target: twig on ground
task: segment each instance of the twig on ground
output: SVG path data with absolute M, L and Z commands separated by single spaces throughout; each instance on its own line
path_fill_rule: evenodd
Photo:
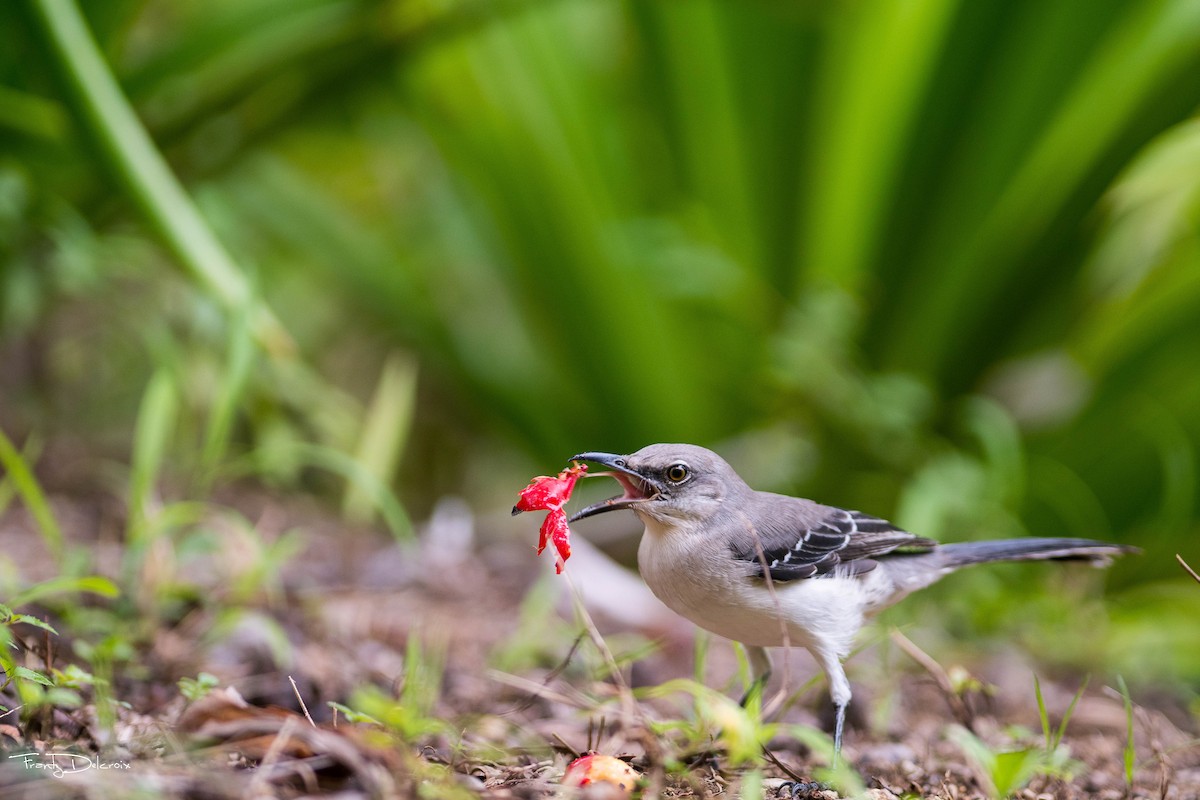
M 578 750 L 567 742 L 556 732 L 551 734 L 551 739 L 556 742 L 557 746 L 567 753 L 571 754 L 572 758 L 579 758 L 581 754 Z M 590 748 L 590 738 L 589 740 L 589 750 Z
M 968 729 L 973 729 L 973 715 L 960 695 L 955 689 L 953 682 L 944 668 L 901 632 L 897 629 L 893 629 L 888 632 L 892 641 L 931 675 L 941 690 L 957 719 Z
M 317 727 L 316 724 L 311 716 L 304 700 L 293 677 L 290 674 L 288 677 L 305 717 L 313 728 Z
M 769 760 L 793 781 L 797 783 L 803 783 L 805 779 L 778 759 L 778 758 L 768 747 L 764 746 L 763 751 Z
M 1186 563 L 1180 554 L 1176 554 L 1176 559 L 1183 568 L 1192 578 L 1198 582 L 1200 582 L 1200 575 Z
M 571 695 L 555 689 L 540 682 L 490 668 L 486 672 L 487 678 L 527 693 L 534 697 L 539 697 L 576 708 L 589 708 L 592 704 L 592 700 L 582 693 L 570 687 Z M 499 712 L 501 716 L 510 715 L 517 712 L 528 706 L 519 706 Z
M 577 612 L 587 632 L 604 659 L 612 674 L 613 680 L 619 693 L 624 730 L 631 730 L 636 728 L 649 729 L 649 724 L 614 656 L 596 626 L 585 606 L 581 594 L 572 579 L 569 571 L 564 571 Z
M 541 682 L 542 688 L 548 688 L 550 683 L 565 671 L 571 662 L 586 634 L 580 634 L 575 640 L 565 657 L 544 678 Z M 530 696 L 526 701 L 502 712 L 501 715 L 507 715 L 524 711 L 531 707 L 543 694 L 539 692 L 528 692 Z

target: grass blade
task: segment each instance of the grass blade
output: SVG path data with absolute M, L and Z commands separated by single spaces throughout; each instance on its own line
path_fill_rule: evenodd
M 165 369 L 160 369 L 152 377 L 144 394 L 137 418 L 130 476 L 128 520 L 126 538 L 129 549 L 128 555 L 135 560 L 139 558 L 149 533 L 148 512 L 152 493 L 159 477 L 169 437 L 176 420 L 178 401 L 172 377 Z
M 201 495 L 206 495 L 220 461 L 227 451 L 230 432 L 252 368 L 255 362 L 256 348 L 245 314 L 237 314 L 230 332 L 226 367 L 223 371 L 214 404 L 210 412 L 201 451 L 199 471 Z
M 1052 750 L 1052 736 L 1049 719 L 1046 707 L 1040 685 L 1040 681 L 1035 672 L 1034 677 L 1035 694 L 1041 726 L 1044 734 L 1046 751 L 1049 752 Z
M 411 520 L 403 506 L 388 486 L 363 464 L 353 457 L 330 447 L 306 442 L 293 441 L 271 447 L 265 450 L 249 454 L 249 460 L 266 457 L 293 460 L 331 472 L 357 485 L 374 504 L 394 537 L 401 542 L 413 542 L 415 534 Z
M 1134 773 L 1136 762 L 1136 749 L 1134 739 L 1134 713 L 1131 695 L 1123 676 L 1118 675 L 1117 679 L 1119 691 L 1123 701 L 1126 719 L 1126 743 L 1123 749 L 1123 769 L 1127 791 L 1132 792 L 1134 780 Z
M 1063 716 L 1054 738 L 1052 749 L 1057 748 L 1064 738 L 1067 727 L 1077 705 L 1084 693 L 1090 681 L 1090 676 L 1084 678 L 1084 680 L 1078 691 L 1077 691 Z
M 372 475 L 375 483 L 385 486 L 390 485 L 413 423 L 417 383 L 417 364 L 412 358 L 399 353 L 393 353 L 384 364 L 379 382 L 364 421 L 355 458 L 362 468 Z M 361 523 L 370 522 L 375 506 L 374 501 L 358 481 L 348 480 L 343 500 L 343 514 L 351 521 Z
M 0 428 L 0 464 L 7 474 L 7 479 L 21 497 L 33 518 L 45 544 L 56 564 L 62 564 L 64 543 L 62 531 L 38 482 L 28 464 L 6 434 Z

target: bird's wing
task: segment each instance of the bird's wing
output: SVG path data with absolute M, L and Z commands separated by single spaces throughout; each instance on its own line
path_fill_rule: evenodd
M 818 577 L 832 573 L 840 565 L 839 574 L 859 575 L 871 570 L 877 565 L 873 557 L 895 552 L 927 551 L 937 546 L 937 542 L 901 530 L 888 521 L 853 511 L 807 503 L 792 507 L 773 504 L 752 524 L 757 538 L 742 539 L 733 549 L 734 557 L 749 564 L 753 575 L 761 577 L 768 573 L 775 582 Z

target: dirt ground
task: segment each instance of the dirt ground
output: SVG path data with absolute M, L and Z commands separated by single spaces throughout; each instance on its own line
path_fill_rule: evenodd
M 531 553 L 536 521 L 474 516 L 461 504 L 443 504 L 415 547 L 403 548 L 374 531 L 352 531 L 313 503 L 258 494 L 231 497 L 252 530 L 213 516 L 208 550 L 186 556 L 182 542 L 153 555 L 143 567 L 143 586 L 190 586 L 150 615 L 109 610 L 101 622 L 128 636 L 133 651 L 112 670 L 116 717 L 108 720 L 86 689 L 84 707 L 0 715 L 0 797 L 297 797 L 324 793 L 346 798 L 389 796 L 523 798 L 558 796 L 564 767 L 575 755 L 592 749 L 625 758 L 642 774 L 645 797 L 740 797 L 747 768 L 731 766 L 727 753 L 680 738 L 675 722 L 692 716 L 692 699 L 679 693 L 648 699 L 638 690 L 695 674 L 692 628 L 647 600 L 641 585 L 580 541 L 567 580 Z M 989 795 L 981 770 L 945 732 L 955 722 L 970 725 L 985 742 L 1040 744 L 1042 734 L 1028 665 L 1015 654 L 970 667 L 991 692 L 948 696 L 933 673 L 907 657 L 868 646 L 850 664 L 857 695 L 844 754 L 873 797 L 979 798 Z M 1037 776 L 1015 796 L 1023 798 L 1200 798 L 1200 753 L 1190 716 L 1173 697 L 1135 697 L 1135 781 L 1128 788 L 1124 774 L 1127 717 L 1121 697 L 1097 684 L 1089 688 L 1073 713 L 1064 741 L 1077 765 L 1062 777 Z M 74 546 L 89 548 L 98 572 L 118 574 L 120 516 L 102 496 L 55 498 L 55 508 Z M 0 565 L 27 583 L 50 577 L 49 561 L 27 513 L 11 507 L 0 519 Z M 793 700 L 777 719 L 813 727 L 828 724 L 824 688 L 804 654 L 796 652 L 777 668 L 773 692 L 787 679 Z M 820 760 L 796 737 L 780 733 L 768 743 L 764 788 L 770 797 L 788 777 L 811 778 Z M 27 666 L 66 669 L 76 648 L 65 625 L 57 639 L 19 628 Z M 709 646 L 702 680 L 732 697 L 739 695 L 734 648 L 716 639 Z M 362 710 L 361 686 L 379 687 L 374 696 L 405 700 L 373 706 L 382 725 L 349 721 L 330 701 Z M 1071 701 L 1079 675 L 1041 684 L 1054 726 Z M 264 543 L 277 542 L 297 525 L 304 530 L 296 553 L 273 569 L 262 568 Z M 217 686 L 194 703 L 181 696 L 178 680 L 213 674 Z M 606 646 L 600 649 L 573 608 L 571 585 L 579 590 Z M 0 706 L 21 706 L 11 688 L 0 692 Z M 607 652 L 620 663 L 619 680 L 606 671 Z M 60 625 L 47 609 L 26 609 Z M 1030 730 L 1028 738 L 1014 737 L 1011 725 Z

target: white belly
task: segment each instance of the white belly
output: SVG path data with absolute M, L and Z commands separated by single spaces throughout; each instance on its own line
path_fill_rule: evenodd
M 639 567 L 648 586 L 668 607 L 706 630 L 745 644 L 765 647 L 802 646 L 811 649 L 819 643 L 840 658 L 848 654 L 866 613 L 882 603 L 890 590 L 880 569 L 859 578 L 827 577 L 776 584 L 773 591 L 762 581 L 741 576 L 731 569 L 724 552 L 718 557 L 692 545 L 682 546 L 687 533 L 648 526 L 639 548 Z

